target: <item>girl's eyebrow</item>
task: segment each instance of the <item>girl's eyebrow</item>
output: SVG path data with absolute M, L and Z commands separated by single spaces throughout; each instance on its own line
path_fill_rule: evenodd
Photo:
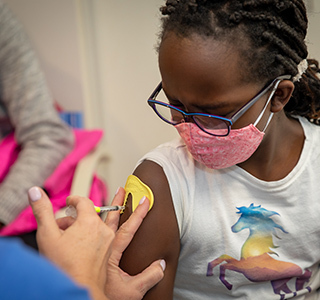
M 202 105 L 196 105 L 198 104 L 192 105 L 196 108 L 204 110 L 214 110 L 222 108 L 225 108 L 229 106 L 228 103 L 224 102 L 220 102 L 216 103 L 210 103 Z
M 189 103 L 196 111 L 200 112 L 205 113 L 222 116 L 228 115 L 233 113 L 234 111 L 234 106 L 232 106 L 229 102 L 223 101 L 219 101 L 219 102 L 203 104 L 200 105 L 196 103 L 195 104 L 191 103 Z
M 222 108 L 227 109 L 230 107 L 230 103 L 225 101 L 220 101 L 217 103 L 211 103 L 199 105 L 195 103 L 191 103 L 190 102 L 191 106 L 200 111 L 210 111 L 217 110 Z M 175 97 L 171 97 L 164 88 L 162 88 L 165 95 L 169 101 L 176 102 L 183 104 L 179 99 Z M 229 115 L 229 112 L 228 113 Z

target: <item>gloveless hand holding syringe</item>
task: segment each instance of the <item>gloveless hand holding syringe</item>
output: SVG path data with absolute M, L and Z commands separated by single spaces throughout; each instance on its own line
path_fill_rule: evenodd
M 144 196 L 148 198 L 150 202 L 150 206 L 149 210 L 152 208 L 154 201 L 153 193 L 149 187 L 139 180 L 139 178 L 133 175 L 130 175 L 127 180 L 125 187 L 126 194 L 125 197 L 125 201 L 122 206 L 104 206 L 100 207 L 94 206 L 97 213 L 107 212 L 114 211 L 119 211 L 123 212 L 125 208 L 128 198 L 130 193 L 132 197 L 132 211 L 134 211 L 138 205 L 140 200 Z M 77 217 L 76 209 L 72 206 L 68 206 L 65 212 L 66 215 L 75 218 Z

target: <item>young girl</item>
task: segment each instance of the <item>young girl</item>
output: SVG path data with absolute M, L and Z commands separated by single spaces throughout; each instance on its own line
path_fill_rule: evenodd
M 307 28 L 306 8 L 302 0 L 180 0 L 167 2 L 160 10 L 164 16 L 159 48 L 159 64 L 162 80 L 147 102 L 162 120 L 175 126 L 181 138 L 160 146 L 146 155 L 140 160 L 134 173 L 153 190 L 155 202 L 153 207 L 123 258 L 121 267 L 131 274 L 136 274 L 156 259 L 163 258 L 168 262 L 164 279 L 146 295 L 144 299 L 257 299 L 320 299 L 320 274 L 319 270 L 320 254 L 320 187 L 319 180 L 320 158 L 320 127 L 315 124 L 320 115 L 320 87 L 318 61 L 306 59 L 308 54 L 304 40 Z M 159 98 L 162 89 L 168 99 Z

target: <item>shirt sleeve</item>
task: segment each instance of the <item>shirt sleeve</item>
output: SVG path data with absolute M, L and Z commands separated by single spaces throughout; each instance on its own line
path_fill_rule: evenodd
M 69 277 L 55 266 L 32 249 L 28 248 L 19 241 L 14 238 L 0 238 L 0 291 L 1 299 L 20 300 L 44 300 L 62 299 L 83 300 L 90 300 L 89 292 L 84 288 L 75 284 Z
M 14 220 L 21 211 L 28 205 L 27 190 L 34 185 L 42 186 L 44 182 L 66 155 L 72 149 L 74 138 L 71 130 L 59 117 L 54 107 L 54 103 L 46 85 L 44 76 L 40 69 L 39 63 L 21 26 L 4 3 L 0 0 L 0 101 L 4 107 L 15 133 L 16 142 L 21 146 L 21 151 L 17 160 L 4 181 L 0 184 L 0 222 L 7 224 Z

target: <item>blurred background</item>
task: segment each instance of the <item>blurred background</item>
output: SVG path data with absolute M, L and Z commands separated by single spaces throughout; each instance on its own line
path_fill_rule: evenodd
M 119 185 L 124 186 L 127 176 L 131 174 L 138 159 L 145 153 L 163 142 L 170 140 L 176 136 L 175 129 L 158 119 L 146 103 L 147 99 L 160 80 L 155 49 L 160 22 L 159 8 L 166 0 L 9 0 L 5 0 L 16 16 L 24 26 L 38 55 L 53 97 L 64 110 L 83 113 L 85 129 L 102 128 L 105 133 L 103 144 L 110 158 L 100 171 L 107 180 L 111 198 Z M 320 0 L 305 0 L 309 16 L 309 28 L 307 41 L 311 58 L 320 59 Z

